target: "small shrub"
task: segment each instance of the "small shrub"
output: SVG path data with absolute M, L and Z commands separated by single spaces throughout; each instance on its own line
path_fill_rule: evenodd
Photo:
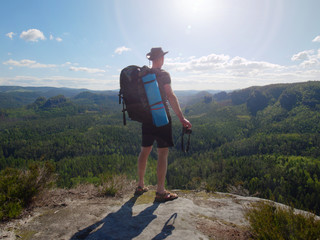
M 29 170 L 25 171 L 19 169 L 9 168 L 5 169 L 0 172 L 0 221 L 12 218 L 18 217 L 21 213 L 24 208 L 28 207 L 31 202 L 33 201 L 34 197 L 50 184 L 54 181 L 54 168 L 52 164 L 48 163 L 43 164 L 43 166 L 40 166 L 34 163 L 29 166 Z
M 216 190 L 215 186 L 211 184 L 206 183 L 205 188 L 206 191 L 209 192 L 215 192 Z
M 101 194 L 104 196 L 111 196 L 113 197 L 120 193 L 129 185 L 130 185 L 128 180 L 126 176 L 124 175 L 118 175 L 102 174 L 101 176 L 100 174 L 101 182 Z
M 186 189 L 190 189 L 201 190 L 202 186 L 203 188 L 202 184 L 203 185 L 200 177 L 194 177 L 187 183 L 186 188 Z
M 289 239 L 300 240 L 315 240 L 320 239 L 320 220 L 316 220 L 315 216 L 312 214 L 300 214 L 294 213 L 294 208 L 283 208 L 275 206 L 275 204 L 261 202 L 256 204 L 251 208 L 247 210 L 246 217 L 250 223 L 251 227 L 251 231 L 255 239 L 270 239 L 285 240 Z
M 108 196 L 112 196 L 112 197 L 116 196 L 116 195 L 118 191 L 118 190 L 114 185 L 114 184 L 109 185 L 111 186 L 106 186 L 104 190 L 104 195 Z

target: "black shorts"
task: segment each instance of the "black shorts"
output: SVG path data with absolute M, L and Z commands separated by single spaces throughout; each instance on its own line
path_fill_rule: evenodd
M 168 122 L 170 123 L 166 125 L 161 127 L 157 127 L 151 124 L 142 124 L 142 147 L 148 147 L 153 145 L 154 141 L 158 142 L 157 143 L 157 147 L 160 148 L 164 148 L 171 147 L 175 144 L 173 144 L 172 131 L 172 126 L 171 121 Z

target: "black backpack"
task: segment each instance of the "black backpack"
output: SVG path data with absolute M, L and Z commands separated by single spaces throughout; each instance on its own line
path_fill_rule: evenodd
M 120 83 L 119 100 L 119 104 L 123 103 L 123 124 L 126 125 L 126 119 L 125 112 L 127 112 L 130 119 L 136 121 L 143 123 L 152 123 L 152 116 L 150 112 L 150 108 L 148 102 L 147 96 L 145 92 L 144 86 L 141 78 L 147 74 L 152 70 L 146 66 L 140 67 L 132 65 L 123 69 L 120 74 Z

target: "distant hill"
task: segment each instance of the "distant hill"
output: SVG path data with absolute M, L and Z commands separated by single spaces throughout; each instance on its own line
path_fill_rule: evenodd
M 97 110 L 101 107 L 105 109 L 111 110 L 116 108 L 119 109 L 119 101 L 118 92 L 112 91 L 104 91 L 100 92 L 84 91 L 71 98 L 71 101 L 79 105 L 86 106 L 87 109 L 92 110 Z
M 287 84 L 275 84 L 263 86 L 254 86 L 240 90 L 230 91 L 226 91 L 210 90 L 206 91 L 188 90 L 178 90 L 174 92 L 176 94 L 182 107 L 191 106 L 200 102 L 209 103 L 215 101 L 223 104 L 240 105 L 245 103 L 249 111 L 254 115 L 259 111 L 274 103 L 279 102 L 283 108 L 289 110 L 298 104 L 302 104 L 313 108 L 320 103 L 320 81 L 311 81 L 306 82 Z M 38 97 L 50 98 L 55 96 L 62 95 L 77 104 L 84 105 L 92 105 L 93 107 L 113 105 L 118 102 L 118 90 L 100 91 L 94 91 L 86 89 L 61 88 L 47 87 L 30 87 L 8 86 L 0 86 L 0 108 L 4 109 L 22 107 L 34 103 Z
M 90 91 L 87 89 L 80 89 L 66 88 L 44 87 L 31 87 L 9 86 L 0 86 L 0 108 L 15 108 L 27 105 L 33 103 L 38 97 L 42 97 L 49 98 L 60 95 L 66 96 L 64 97 L 68 98 L 72 98 L 80 93 Z M 108 94 L 113 91 L 101 91 L 101 93 Z M 95 92 L 94 90 L 90 92 Z
M 297 105 L 301 105 L 307 106 L 313 108 L 320 104 L 320 81 L 310 81 L 306 82 L 287 84 L 275 84 L 264 86 L 259 87 L 255 86 L 248 88 L 223 94 L 224 93 L 219 93 L 214 95 L 214 99 L 218 101 L 224 101 L 231 100 L 233 105 L 239 105 L 245 103 L 249 111 L 254 115 L 259 111 L 264 109 L 268 106 L 276 103 L 280 104 L 283 109 L 290 110 Z
M 62 88 L 48 87 L 31 87 L 9 86 L 0 86 L 0 108 L 4 108 L 4 109 L 21 107 L 35 102 L 38 97 L 50 98 L 55 96 L 62 95 L 68 98 L 72 99 L 73 102 L 84 105 L 88 105 L 92 104 L 97 105 L 103 105 L 110 104 L 106 101 L 110 101 L 113 103 L 118 101 L 118 90 L 113 90 L 97 91 L 85 89 Z M 193 90 L 179 90 L 175 92 L 183 107 L 187 104 L 192 104 L 196 102 L 202 101 L 203 95 L 210 95 L 220 91 L 211 90 L 204 93 L 204 92 Z
M 18 95 L 22 93 L 32 93 L 36 95 L 41 94 L 41 96 L 43 96 L 47 98 L 59 95 L 63 95 L 66 97 L 72 97 L 84 91 L 88 91 L 87 89 L 83 89 L 65 88 L 45 87 L 30 87 L 10 86 L 0 86 L 0 92 L 3 93 L 12 94 L 16 94 Z

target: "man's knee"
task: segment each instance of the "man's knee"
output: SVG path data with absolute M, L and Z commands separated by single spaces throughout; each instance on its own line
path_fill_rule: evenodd
M 168 154 L 169 150 L 169 148 L 159 148 L 157 149 L 158 151 L 158 156 L 160 157 L 165 156 L 165 158 Z
M 140 155 L 146 155 L 150 154 L 151 150 L 152 150 L 152 146 L 148 146 L 150 147 L 141 147 L 141 150 Z

